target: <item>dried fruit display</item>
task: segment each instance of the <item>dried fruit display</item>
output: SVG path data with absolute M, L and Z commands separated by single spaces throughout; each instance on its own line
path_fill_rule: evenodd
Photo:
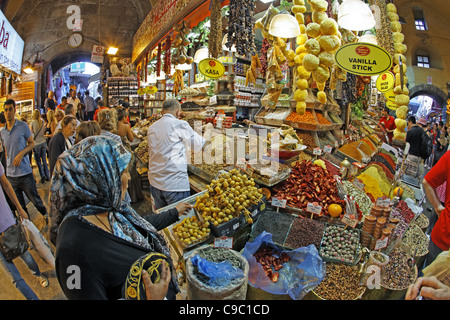
M 254 256 L 257 262 L 260 263 L 268 278 L 270 278 L 273 282 L 277 282 L 279 277 L 279 273 L 278 271 L 284 267 L 283 264 L 291 260 L 289 256 L 286 252 L 279 252 L 273 249 L 266 248 L 262 248 L 255 252 Z
M 288 206 L 300 209 L 305 211 L 308 203 L 316 203 L 322 207 L 321 214 L 329 217 L 328 206 L 332 204 L 338 204 L 345 208 L 345 201 L 340 199 L 334 177 L 321 167 L 312 163 L 307 161 L 296 164 L 292 169 L 290 177 L 285 181 L 274 188 L 274 197 L 288 200 L 287 201 Z
M 231 0 L 229 4 L 228 27 L 228 39 L 226 46 L 230 48 L 235 45 L 237 53 L 242 56 L 247 57 L 255 55 L 256 49 L 254 40 L 255 36 L 254 31 L 253 13 L 255 6 L 255 0 Z
M 234 169 L 229 172 L 219 174 L 218 178 L 214 180 L 207 187 L 207 192 L 197 198 L 194 207 L 203 218 L 216 226 L 229 221 L 242 213 L 246 214 L 247 222 L 252 223 L 251 215 L 247 209 L 258 202 L 263 197 L 261 190 L 256 187 L 253 178 L 249 179 L 247 175 L 242 175 L 238 169 Z
M 191 245 L 205 239 L 210 233 L 209 222 L 200 222 L 196 216 L 192 216 L 184 219 L 179 223 L 173 227 L 173 231 L 182 243 L 186 245 Z

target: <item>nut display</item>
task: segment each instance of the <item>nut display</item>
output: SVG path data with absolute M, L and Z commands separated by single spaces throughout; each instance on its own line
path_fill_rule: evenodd
M 343 262 L 349 264 L 356 263 L 356 255 L 358 251 L 359 245 L 359 235 L 357 231 L 353 230 L 349 230 L 336 226 L 330 225 L 325 229 L 319 253 L 324 258 Z
M 189 245 L 193 244 L 200 241 L 209 235 L 210 231 L 209 226 L 209 222 L 202 222 L 198 220 L 196 216 L 185 218 L 183 221 L 173 227 L 173 230 L 175 234 L 184 244 Z
M 222 173 L 207 186 L 207 192 L 197 198 L 194 207 L 203 218 L 214 225 L 218 226 L 223 223 L 227 222 L 243 213 L 246 215 L 246 219 L 248 223 L 252 223 L 252 219 L 247 209 L 258 202 L 263 196 L 262 190 L 257 188 L 253 179 L 244 174 L 241 174 L 238 169 L 234 169 L 229 172 Z
M 410 248 L 410 252 L 415 254 L 417 256 L 425 256 L 428 252 L 429 239 L 421 229 L 420 227 L 415 224 L 411 224 L 404 234 L 402 238 L 402 244 Z
M 365 286 L 360 284 L 359 266 L 350 266 L 338 263 L 327 263 L 325 278 L 323 280 L 313 291 L 323 299 L 328 300 L 357 300 L 365 291 Z

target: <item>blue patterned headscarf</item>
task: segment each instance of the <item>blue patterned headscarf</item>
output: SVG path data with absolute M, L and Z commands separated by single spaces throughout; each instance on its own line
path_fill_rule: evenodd
M 124 148 L 122 144 L 108 138 L 100 136 L 94 136 L 84 139 L 65 152 L 58 158 L 52 178 L 52 184 L 50 194 L 50 210 L 51 226 L 50 230 L 52 241 L 56 239 L 56 234 L 59 226 L 65 218 L 72 216 L 88 216 L 108 212 L 108 216 L 114 235 L 154 251 L 160 252 L 168 257 L 170 256 L 167 246 L 163 238 L 151 224 L 140 216 L 128 203 L 122 200 L 121 178 L 122 174 L 130 162 L 131 154 Z M 137 227 L 147 231 L 148 235 L 144 235 L 139 232 Z

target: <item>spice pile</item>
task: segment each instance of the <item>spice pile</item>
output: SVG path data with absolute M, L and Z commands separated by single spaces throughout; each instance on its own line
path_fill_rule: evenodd
M 346 155 L 351 158 L 360 162 L 361 162 L 363 157 L 362 157 L 361 153 L 357 147 L 351 144 L 344 144 L 343 146 L 338 149 L 338 151 L 339 151 L 345 155 Z
M 416 224 L 412 224 L 405 232 L 402 238 L 402 244 L 410 248 L 410 252 L 415 255 L 420 257 L 426 255 L 428 252 L 429 239 L 421 229 Z
M 356 262 L 356 255 L 358 251 L 359 235 L 356 230 L 348 230 L 337 226 L 329 225 L 325 230 L 320 248 L 320 254 L 323 258 L 331 260 L 337 260 L 348 264 L 352 264 Z
M 302 132 L 297 132 L 297 135 L 302 142 L 302 144 L 307 146 L 307 149 L 312 150 L 317 147 L 317 146 L 316 142 L 314 138 L 310 133 Z
M 286 119 L 286 121 L 300 122 L 305 123 L 317 124 L 317 122 L 314 116 L 310 111 L 306 110 L 304 114 L 303 115 L 299 115 L 296 111 L 293 111 Z
M 313 291 L 323 299 L 328 300 L 355 300 L 361 296 L 365 291 L 365 286 L 360 284 L 359 266 L 350 266 L 338 263 L 327 263 L 326 268 L 326 275 L 322 282 Z
M 316 116 L 319 124 L 324 125 L 329 125 L 332 123 L 326 119 L 322 114 L 323 113 L 317 112 L 316 111 Z
M 308 246 L 312 244 L 316 246 L 317 250 L 319 250 L 323 234 L 325 228 L 325 224 L 319 221 L 307 218 L 296 218 L 292 224 L 291 228 L 288 235 L 286 239 L 285 245 L 289 247 L 294 249 Z
M 347 180 L 344 180 L 343 183 L 348 195 L 352 197 L 358 205 L 364 216 L 369 215 L 372 208 L 373 204 L 371 200 L 367 195 L 367 194 L 355 186 L 354 184 Z
M 321 213 L 328 216 L 328 206 L 332 204 L 338 204 L 345 209 L 345 201 L 340 199 L 334 177 L 320 166 L 307 161 L 296 164 L 292 169 L 290 177 L 286 181 L 274 188 L 274 197 L 287 200 L 287 205 L 291 207 L 306 210 L 308 203 L 316 203 L 323 208 Z
M 397 248 L 389 255 L 390 259 L 387 265 L 382 267 L 382 274 L 384 274 L 381 285 L 385 287 L 391 289 L 398 290 L 405 289 L 415 281 L 416 276 L 413 271 L 409 262 L 408 263 L 409 258 L 404 252 Z
M 263 212 L 254 225 L 251 232 L 250 239 L 254 239 L 264 231 L 272 234 L 272 241 L 279 244 L 283 244 L 290 227 L 295 218 L 294 216 L 288 214 L 280 213 L 274 211 L 268 210 Z

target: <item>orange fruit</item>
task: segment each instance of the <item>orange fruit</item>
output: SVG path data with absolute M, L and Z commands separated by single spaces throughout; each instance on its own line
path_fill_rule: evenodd
M 342 212 L 342 207 L 340 205 L 336 204 L 331 204 L 328 208 L 328 213 L 329 213 L 331 217 L 339 217 Z
M 403 194 L 403 189 L 400 187 L 396 187 L 394 190 L 394 196 L 397 196 L 398 193 L 398 197 L 401 198 Z

